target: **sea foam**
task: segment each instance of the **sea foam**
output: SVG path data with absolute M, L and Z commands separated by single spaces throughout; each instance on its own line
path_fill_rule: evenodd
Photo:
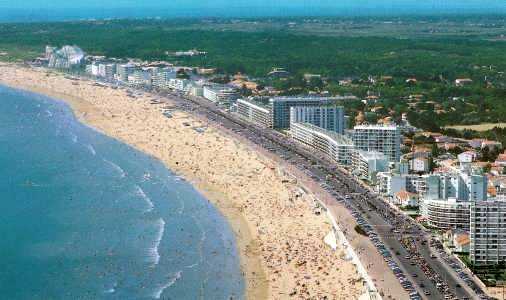
M 114 163 L 106 159 L 102 159 L 105 160 L 103 161 L 110 165 L 113 169 L 117 171 L 121 178 L 122 176 L 122 178 L 126 177 L 126 173 L 125 172 L 121 167 Z
M 159 246 L 163 237 L 165 229 L 165 221 L 161 218 L 159 218 L 159 219 L 155 221 L 156 230 L 156 236 L 151 246 L 147 250 L 147 261 L 152 264 L 153 267 L 157 265 L 158 264 L 160 259 L 159 250 Z
M 172 286 L 180 279 L 182 275 L 182 271 L 181 270 L 172 275 L 168 280 L 169 281 L 164 284 L 160 286 L 154 291 L 152 296 L 156 299 L 160 299 L 161 295 L 165 289 L 166 289 Z
M 94 157 L 96 154 L 96 152 L 94 148 L 91 144 L 89 144 L 85 146 L 87 147 L 87 148 Z
M 135 185 L 135 194 L 144 200 L 147 206 L 145 212 L 150 212 L 153 210 L 154 206 L 153 202 L 151 200 L 145 193 L 141 187 L 137 185 Z

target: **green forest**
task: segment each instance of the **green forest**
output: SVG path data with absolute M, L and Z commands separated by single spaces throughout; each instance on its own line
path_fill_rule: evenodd
M 164 60 L 183 65 L 218 68 L 218 72 L 231 75 L 240 72 L 255 78 L 264 85 L 272 85 L 286 93 L 302 93 L 326 90 L 336 94 L 352 93 L 362 98 L 370 94 L 378 95 L 380 108 L 370 111 L 371 105 L 356 103 L 351 105 L 354 109 L 366 112 L 367 119 L 372 122 L 388 115 L 398 120 L 402 112 L 408 112 L 409 120 L 416 126 L 429 130 L 441 130 L 446 125 L 506 122 L 506 89 L 504 73 L 506 66 L 506 40 L 494 40 L 477 34 L 435 36 L 431 38 L 414 34 L 411 38 L 377 34 L 373 36 L 354 34 L 348 31 L 346 35 L 312 35 L 266 26 L 257 26 L 255 30 L 235 29 L 222 26 L 211 26 L 201 21 L 191 20 L 113 20 L 53 23 L 0 24 L 0 59 L 9 60 L 32 59 L 43 52 L 45 45 L 61 46 L 65 44 L 76 44 L 89 54 L 120 58 L 136 58 L 148 60 Z M 292 76 L 286 80 L 270 81 L 266 79 L 267 73 L 276 67 L 285 68 Z M 182 58 L 171 57 L 165 53 L 190 49 L 205 51 L 206 55 Z M 306 73 L 321 74 L 323 82 L 305 82 L 302 76 Z M 453 81 L 457 78 L 471 78 L 474 82 L 470 86 L 456 87 Z M 387 82 L 372 83 L 367 80 L 370 75 L 376 78 L 387 76 L 393 78 Z M 412 94 L 421 94 L 424 98 L 415 104 L 405 100 Z M 346 86 L 338 85 L 339 80 L 346 78 L 353 80 L 353 84 Z M 406 78 L 417 78 L 417 83 L 406 84 Z M 410 28 L 415 28 L 418 23 L 414 23 Z

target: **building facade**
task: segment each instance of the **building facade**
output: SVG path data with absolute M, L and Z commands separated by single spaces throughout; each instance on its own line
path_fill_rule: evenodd
M 290 124 L 290 109 L 293 107 L 317 107 L 329 105 L 334 104 L 338 101 L 347 99 L 350 97 L 274 97 L 269 99 L 269 105 L 271 109 L 273 118 L 273 128 L 280 129 L 285 128 L 289 128 Z
M 506 199 L 495 199 L 487 201 L 478 201 L 471 204 L 470 209 L 470 260 L 476 265 L 495 265 L 506 261 Z
M 215 85 L 210 86 L 203 86 L 203 97 L 213 102 L 226 105 L 229 105 L 235 102 L 239 98 L 239 94 L 237 90 L 233 88 L 225 86 Z
M 344 134 L 345 126 L 344 110 L 343 107 L 335 105 L 328 105 L 324 106 L 295 106 L 290 108 L 290 124 L 295 123 L 309 123 L 324 129 L 335 132 L 339 134 Z
M 363 151 L 355 149 L 352 154 L 352 158 L 353 172 L 358 177 L 369 180 L 371 182 L 376 183 L 377 179 L 377 174 L 383 172 L 387 172 L 389 168 L 389 164 L 388 159 L 383 153 L 375 151 Z
M 350 165 L 352 154 L 354 148 L 351 139 L 350 139 L 343 135 L 338 134 L 332 131 L 327 130 L 308 123 L 299 123 L 291 122 L 290 135 L 296 140 L 309 146 L 310 147 L 323 153 L 339 164 L 342 165 Z
M 257 114 L 262 115 L 260 126 L 265 126 L 268 122 L 269 128 L 280 129 L 286 129 L 290 127 L 291 111 L 291 107 L 303 107 L 298 110 L 299 123 L 318 123 L 331 129 L 334 128 L 337 133 L 343 131 L 346 126 L 346 118 L 341 115 L 339 105 L 335 110 L 336 118 L 340 119 L 336 124 L 332 124 L 333 121 L 327 119 L 327 117 L 321 117 L 321 110 L 311 108 L 335 105 L 337 101 L 351 98 L 355 99 L 354 95 L 347 97 L 285 97 L 257 98 L 241 99 L 241 105 L 238 101 L 238 112 L 243 111 L 245 114 L 241 114 L 244 118 L 248 118 L 251 113 L 246 114 L 250 110 L 257 110 Z M 322 113 L 328 116 L 334 114 L 330 108 Z M 268 118 L 271 120 L 267 122 L 264 119 L 265 114 L 268 109 Z M 242 110 L 239 105 L 243 106 Z M 248 110 L 245 106 L 249 106 Z M 250 120 L 255 122 L 258 120 Z M 313 122 L 308 121 L 313 119 Z
M 236 103 L 237 105 L 237 113 L 243 118 L 262 127 L 268 128 L 272 128 L 273 124 L 272 123 L 272 117 L 270 107 L 264 105 L 258 102 L 255 102 L 244 99 L 238 99 Z
M 431 226 L 438 229 L 460 229 L 469 230 L 470 218 L 469 216 L 470 212 L 470 206 L 472 202 L 466 201 L 459 201 L 455 199 L 441 200 L 428 200 L 426 199 L 420 203 L 422 215 L 427 219 L 427 223 Z
M 353 140 L 357 150 L 368 151 L 375 151 L 383 153 L 388 158 L 390 162 L 396 162 L 400 160 L 400 148 L 401 138 L 400 129 L 394 125 L 359 125 L 354 127 L 353 134 Z
M 128 82 L 128 76 L 133 74 L 136 69 L 136 66 L 132 64 L 128 63 L 126 64 L 121 64 L 117 66 L 117 79 L 120 81 L 125 83 Z

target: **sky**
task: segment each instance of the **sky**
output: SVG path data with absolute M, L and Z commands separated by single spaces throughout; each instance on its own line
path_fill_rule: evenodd
M 0 0 L 0 19 L 40 17 L 55 18 L 82 18 L 125 17 L 129 16 L 148 17 L 164 16 L 195 17 L 234 17 L 265 16 L 338 15 L 385 15 L 420 14 L 450 14 L 493 13 L 506 14 L 506 0 L 104 0 L 82 0 L 78 1 L 66 0 Z

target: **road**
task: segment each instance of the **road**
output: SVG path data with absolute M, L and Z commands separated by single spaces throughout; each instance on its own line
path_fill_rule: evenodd
M 445 260 L 434 259 L 430 258 L 431 250 L 428 246 L 430 237 L 429 233 L 422 230 L 413 220 L 394 209 L 381 198 L 373 193 L 363 184 L 359 182 L 345 170 L 323 155 L 292 140 L 282 133 L 270 129 L 262 128 L 247 122 L 232 113 L 227 112 L 213 103 L 203 98 L 190 96 L 175 92 L 146 90 L 160 96 L 160 101 L 168 100 L 167 104 L 174 105 L 177 109 L 190 112 L 199 116 L 242 137 L 274 154 L 297 168 L 325 188 L 328 192 L 334 196 L 333 203 L 325 203 L 329 205 L 343 205 L 350 211 L 362 228 L 365 228 L 369 237 L 406 290 L 412 294 L 412 299 L 479 299 L 482 293 L 477 287 L 476 291 L 466 288 L 458 288 L 457 284 L 461 285 L 461 281 L 456 273 L 446 264 Z
M 261 128 L 245 121 L 231 113 L 227 113 L 213 103 L 202 98 L 173 93 L 162 92 L 158 94 L 167 97 L 176 104 L 178 109 L 182 109 L 202 116 L 264 148 L 295 166 L 316 181 L 327 186 L 327 190 L 339 199 L 346 198 L 346 203 L 351 209 L 360 212 L 360 216 L 364 219 L 392 255 L 392 259 L 399 267 L 409 281 L 413 283 L 414 289 L 425 299 L 479 299 L 480 295 L 468 288 L 460 288 L 456 286 L 465 284 L 444 260 L 430 258 L 431 250 L 429 246 L 430 234 L 419 228 L 415 221 L 395 210 L 381 198 L 373 194 L 361 183 L 357 181 L 346 171 L 320 153 L 316 153 L 310 149 L 291 140 L 281 133 L 269 129 Z M 414 248 L 416 252 L 409 250 Z

